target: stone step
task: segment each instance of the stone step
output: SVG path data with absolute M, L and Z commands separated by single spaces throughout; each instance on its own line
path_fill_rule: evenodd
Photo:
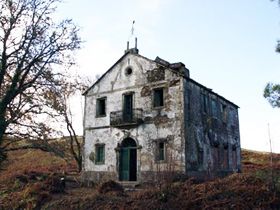
M 134 181 L 118 181 L 118 183 L 122 185 L 125 189 L 128 188 L 129 189 L 133 189 L 140 184 L 138 183 L 140 182 Z

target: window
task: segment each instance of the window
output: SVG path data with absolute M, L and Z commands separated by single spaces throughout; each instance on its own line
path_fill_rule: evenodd
M 125 69 L 125 75 L 128 76 L 132 74 L 132 69 L 133 68 L 129 67 Z
M 153 107 L 163 107 L 164 105 L 164 97 L 163 88 L 157 88 L 159 89 L 154 89 L 153 92 Z
M 96 117 L 102 117 L 106 116 L 106 98 L 99 98 L 98 100 L 97 98 L 96 105 Z
M 95 146 L 95 164 L 104 164 L 105 160 L 105 145 L 103 145 L 99 144 Z
M 131 122 L 133 119 L 133 93 L 131 92 L 129 93 L 125 93 L 123 96 L 123 118 L 124 122 Z
M 156 153 L 155 160 L 158 161 L 165 161 L 166 159 L 166 146 L 164 141 L 160 140 L 161 141 L 156 142 Z
M 158 160 L 160 161 L 165 160 L 165 147 L 164 142 L 160 142 L 159 145 L 159 155 Z

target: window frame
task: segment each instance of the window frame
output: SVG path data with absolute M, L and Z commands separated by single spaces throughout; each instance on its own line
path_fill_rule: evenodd
M 95 165 L 101 165 L 105 164 L 105 144 L 95 144 L 95 162 L 94 160 Z M 100 153 L 100 149 L 101 147 L 103 151 L 102 156 Z M 100 157 L 100 155 L 101 156 L 101 160 Z
M 100 97 L 102 98 L 97 98 L 96 101 L 96 118 L 106 117 L 107 113 L 107 109 L 106 111 L 107 105 L 106 107 L 107 103 L 107 97 Z M 104 112 L 106 113 L 100 113 L 100 107 L 99 109 L 100 105 L 100 101 L 104 101 Z
M 152 107 L 155 109 L 160 109 L 164 107 L 165 105 L 165 87 L 158 87 L 153 89 L 152 100 Z M 155 105 L 155 101 L 156 103 L 155 99 L 156 91 L 158 91 L 161 90 L 162 92 L 162 105 L 156 106 Z

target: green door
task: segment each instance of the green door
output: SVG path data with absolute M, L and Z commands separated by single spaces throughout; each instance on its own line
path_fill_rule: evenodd
M 129 159 L 130 149 L 128 148 L 122 148 L 120 154 L 120 181 L 129 181 L 129 169 L 130 157 Z
M 119 180 L 122 181 L 136 181 L 137 179 L 137 153 L 136 142 L 131 138 L 128 138 L 124 139 L 121 145 L 120 151 L 119 162 Z

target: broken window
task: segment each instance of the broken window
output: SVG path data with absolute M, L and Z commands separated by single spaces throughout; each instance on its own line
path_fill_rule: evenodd
M 164 105 L 164 89 L 162 88 L 156 88 L 158 89 L 154 89 L 153 92 L 153 107 L 163 107 Z
M 95 146 L 95 164 L 104 164 L 105 160 L 105 145 L 103 144 L 98 144 L 96 145 Z
M 102 117 L 106 116 L 106 98 L 99 98 L 98 100 L 97 98 L 96 105 L 96 117 Z

